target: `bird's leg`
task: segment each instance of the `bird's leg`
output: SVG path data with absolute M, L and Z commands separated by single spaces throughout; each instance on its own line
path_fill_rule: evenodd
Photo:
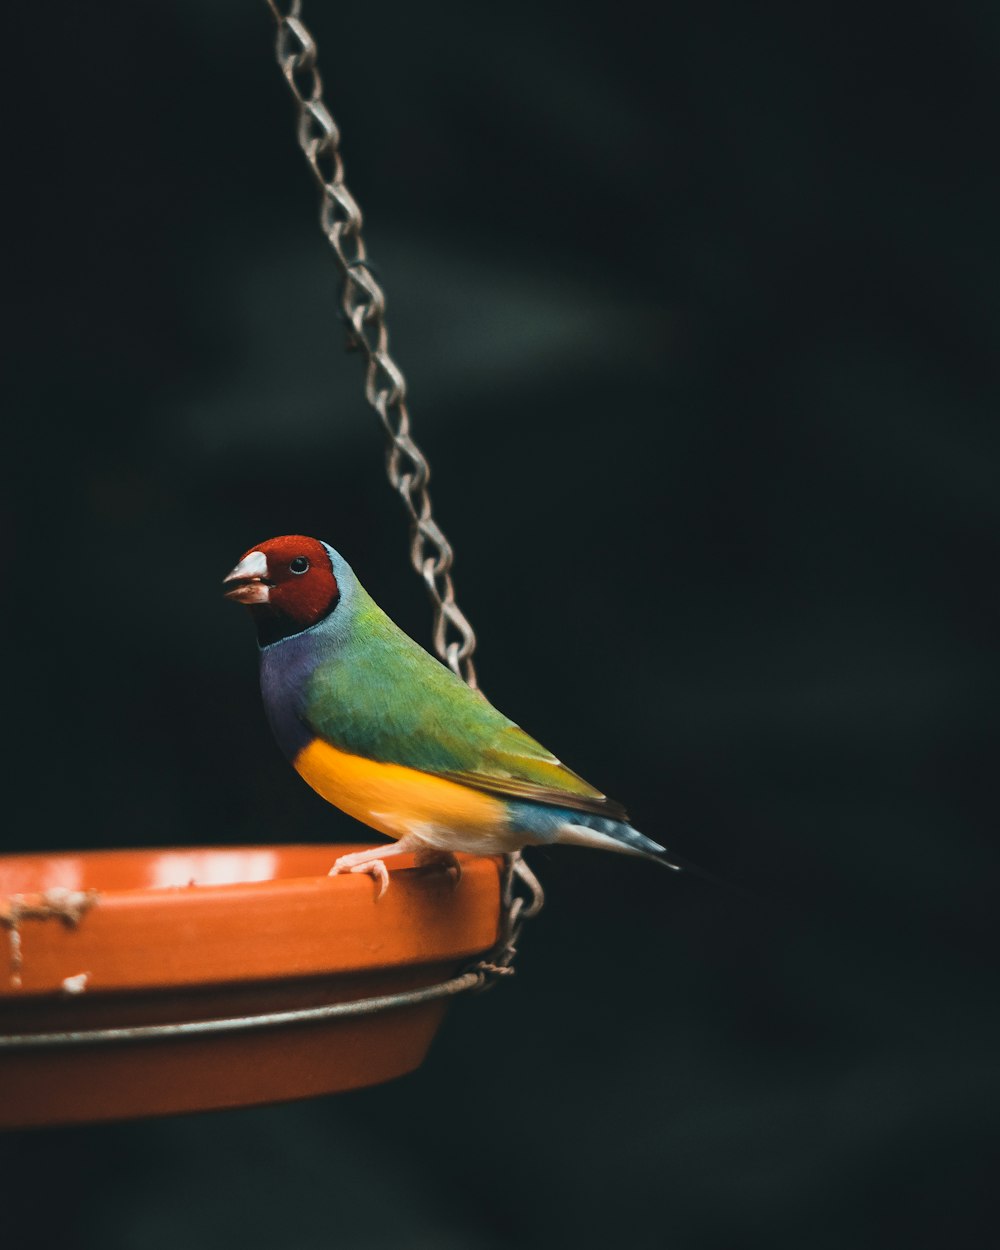
M 416 863 L 417 867 L 442 866 L 451 878 L 453 887 L 457 887 L 462 877 L 462 870 L 461 863 L 452 852 L 426 846 L 416 851 Z
M 329 871 L 328 875 L 333 876 L 345 871 L 366 873 L 372 876 L 380 884 L 376 899 L 383 897 L 389 885 L 389 875 L 383 860 L 389 856 L 416 851 L 419 846 L 418 840 L 405 836 L 387 846 L 378 846 L 369 849 L 340 856 Z

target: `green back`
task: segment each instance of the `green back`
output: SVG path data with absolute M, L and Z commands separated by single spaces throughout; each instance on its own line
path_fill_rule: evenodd
M 334 612 L 323 653 L 308 682 L 301 714 L 316 735 L 343 751 L 453 778 L 494 793 L 613 814 L 619 810 L 588 784 L 400 630 L 356 582 L 349 613 Z

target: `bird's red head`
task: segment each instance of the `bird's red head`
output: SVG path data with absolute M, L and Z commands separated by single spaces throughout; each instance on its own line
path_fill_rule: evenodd
M 339 590 L 327 548 L 316 539 L 297 535 L 290 535 L 270 539 L 249 549 L 223 581 L 225 597 L 252 608 L 261 646 L 311 627 L 335 609 L 339 597 Z

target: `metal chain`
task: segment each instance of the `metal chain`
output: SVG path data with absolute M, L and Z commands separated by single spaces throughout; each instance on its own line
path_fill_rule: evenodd
M 404 376 L 389 354 L 384 292 L 372 272 L 362 234 L 362 212 L 345 184 L 339 129 L 322 98 L 322 82 L 317 66 L 317 45 L 301 18 L 301 0 L 266 0 L 277 24 L 276 53 L 278 64 L 296 102 L 298 114 L 298 142 L 320 191 L 320 224 L 334 254 L 341 281 L 341 306 L 347 327 L 348 349 L 359 351 L 365 359 L 365 398 L 377 413 L 387 436 L 387 471 L 390 483 L 402 498 L 411 520 L 410 560 L 425 585 L 434 607 L 433 645 L 438 656 L 473 689 L 478 688 L 472 656 L 477 643 L 473 627 L 456 603 L 452 578 L 453 549 L 433 517 L 428 487 L 429 463 L 411 435 Z M 502 917 L 500 941 L 490 960 L 478 966 L 485 979 L 511 973 L 522 922 L 539 912 L 544 902 L 542 887 L 519 853 L 507 856 L 502 879 Z
M 434 607 L 434 647 L 446 664 L 475 689 L 476 678 L 472 655 L 477 641 L 471 625 L 455 602 L 451 571 L 454 551 L 433 517 L 428 489 L 429 464 L 411 435 L 404 377 L 389 353 L 383 290 L 373 274 L 362 235 L 362 211 L 345 185 L 338 127 L 322 100 L 322 83 L 317 67 L 317 45 L 301 19 L 301 0 L 292 0 L 287 5 L 267 0 L 277 23 L 276 51 L 278 63 L 298 108 L 298 142 L 321 193 L 320 226 L 332 249 L 341 277 L 341 305 L 348 328 L 348 348 L 362 352 L 365 360 L 365 397 L 377 413 L 388 437 L 387 466 L 390 483 L 401 496 L 411 519 L 411 561 L 424 582 Z
M 504 857 L 504 868 L 501 879 L 501 926 L 497 944 L 489 957 L 474 966 L 484 976 L 480 988 L 489 988 L 499 977 L 512 975 L 514 971 L 513 963 L 517 953 L 517 946 L 523 923 L 538 914 L 544 904 L 545 898 L 541 884 L 520 853 L 515 853 Z

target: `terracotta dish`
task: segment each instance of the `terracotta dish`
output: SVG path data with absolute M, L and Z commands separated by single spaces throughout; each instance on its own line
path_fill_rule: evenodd
M 369 875 L 326 876 L 333 859 L 353 848 L 338 844 L 88 852 L 83 854 L 0 856 L 0 1127 L 85 1122 L 289 1100 L 376 1084 L 418 1067 L 452 997 L 475 981 L 461 970 L 498 940 L 500 860 L 463 857 L 460 882 L 440 867 L 416 868 L 409 857 L 388 860 L 392 883 L 382 899 Z

